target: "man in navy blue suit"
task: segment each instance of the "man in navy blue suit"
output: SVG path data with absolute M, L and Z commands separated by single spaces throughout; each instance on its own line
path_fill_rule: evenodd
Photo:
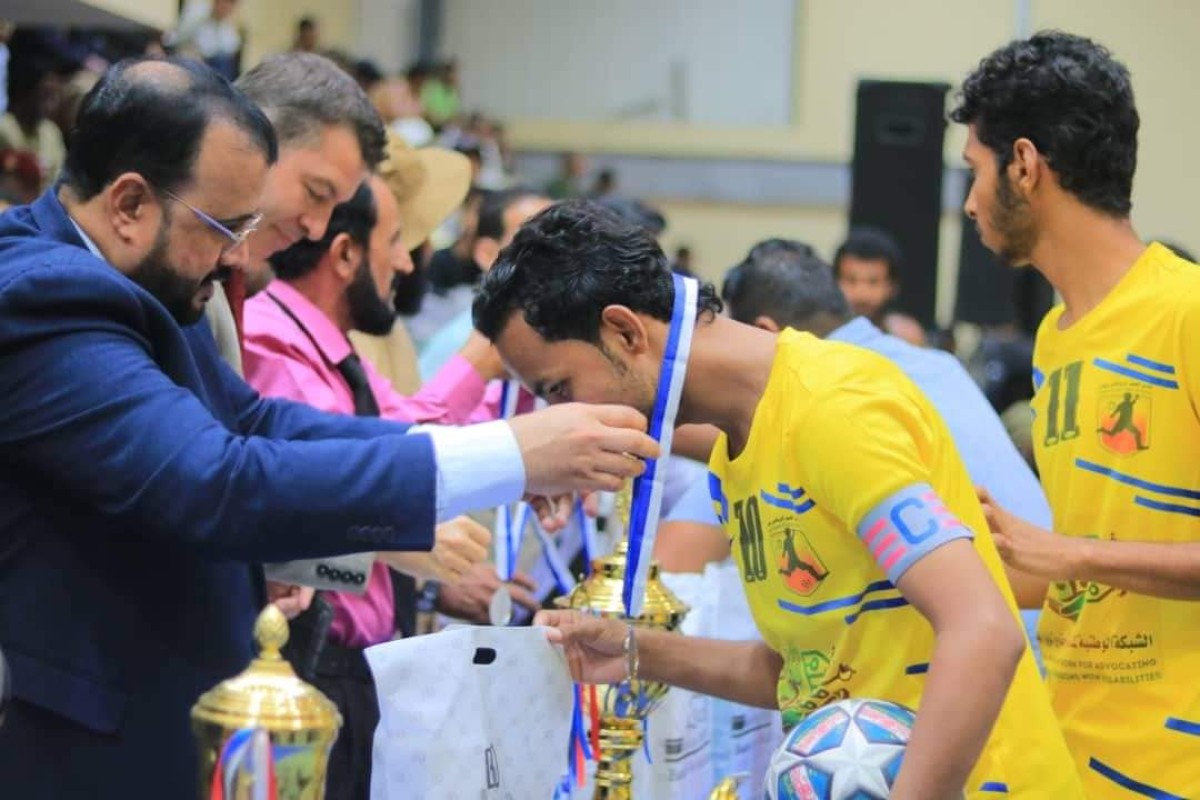
M 187 714 L 198 694 L 244 667 L 250 656 L 250 626 L 263 601 L 260 562 L 373 550 L 430 549 L 435 521 L 475 508 L 580 488 L 614 488 L 641 468 L 635 458 L 656 455 L 639 414 L 627 409 L 565 406 L 512 420 L 460 429 L 411 429 L 372 418 L 325 415 L 296 404 L 261 399 L 220 360 L 206 325 L 195 325 L 226 264 L 239 264 L 277 144 L 270 122 L 243 95 L 206 69 L 184 62 L 142 61 L 115 66 L 84 100 L 61 183 L 33 203 L 0 216 L 0 472 L 0 642 L 11 670 L 13 698 L 0 734 L 0 794 L 6 797 L 187 797 L 196 794 L 196 767 Z

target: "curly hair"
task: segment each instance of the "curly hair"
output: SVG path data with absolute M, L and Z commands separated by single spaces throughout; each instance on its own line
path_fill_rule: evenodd
M 521 311 L 527 324 L 548 341 L 579 340 L 598 343 L 603 308 L 616 304 L 665 322 L 671 320 L 674 298 L 673 276 L 668 260 L 654 238 L 643 227 L 629 223 L 610 210 L 587 200 L 570 200 L 553 205 L 527 221 L 484 277 L 473 305 L 474 327 L 494 341 L 516 311 Z M 700 285 L 698 313 L 716 315 L 723 307 L 711 282 Z
M 1090 39 L 1058 31 L 1048 31 L 1006 45 L 985 58 L 961 87 L 958 106 L 950 113 L 955 122 L 974 125 L 980 141 L 996 153 L 1001 171 L 1011 162 L 1014 141 L 1022 137 L 1031 140 L 1057 175 L 1062 187 L 1088 206 L 1121 218 L 1131 211 L 1132 182 L 1136 167 L 1139 120 L 1128 70 L 1105 48 Z

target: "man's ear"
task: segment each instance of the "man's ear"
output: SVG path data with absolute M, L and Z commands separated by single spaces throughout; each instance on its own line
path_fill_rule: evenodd
M 1013 156 L 1008 166 L 1007 175 L 1014 185 L 1023 195 L 1027 196 L 1035 191 L 1046 176 L 1045 171 L 1049 168 L 1046 162 L 1042 157 L 1035 144 L 1027 138 L 1017 138 L 1013 145 Z
M 357 244 L 347 232 L 336 235 L 331 244 L 328 252 L 335 274 L 348 284 L 353 279 L 361 262 L 363 247 Z
M 630 355 L 639 355 L 649 349 L 648 335 L 642 319 L 628 307 L 614 304 L 606 307 L 601 314 L 601 331 L 609 341 L 610 346 L 616 346 Z
M 478 237 L 474 245 L 472 255 L 474 262 L 483 272 L 488 272 L 497 259 L 501 248 L 498 241 L 489 237 Z
M 107 196 L 107 207 L 111 225 L 124 244 L 137 246 L 151 229 L 157 234 L 163 212 L 161 205 L 147 181 L 139 174 L 131 172 L 119 175 L 104 191 Z M 147 227 L 146 222 L 152 217 L 153 227 Z
M 760 315 L 754 319 L 753 325 L 758 328 L 774 333 L 779 333 L 781 329 L 777 322 L 771 317 L 764 315 Z

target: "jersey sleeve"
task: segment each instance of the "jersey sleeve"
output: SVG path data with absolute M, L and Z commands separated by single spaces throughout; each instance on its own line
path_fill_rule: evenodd
M 893 584 L 914 564 L 936 548 L 956 539 L 973 537 L 972 532 L 949 511 L 933 487 L 934 480 L 925 455 L 931 449 L 930 428 L 918 407 L 906 398 L 854 394 L 843 397 L 835 394 L 818 404 L 805 416 L 801 437 L 811 498 L 857 535 Z

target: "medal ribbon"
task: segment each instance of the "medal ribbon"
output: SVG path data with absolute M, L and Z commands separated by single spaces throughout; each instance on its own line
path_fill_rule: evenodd
M 660 459 L 647 459 L 644 473 L 634 481 L 628 535 L 628 559 L 624 578 L 623 599 L 627 617 L 638 617 L 641 612 L 662 502 L 664 479 L 659 467 L 663 459 L 669 456 L 696 319 L 699 284 L 695 279 L 672 275 L 675 284 L 673 311 L 648 434 L 660 444 Z
M 495 544 L 495 560 L 497 572 L 502 581 L 510 582 L 516 570 L 517 562 L 523 539 L 530 517 L 530 507 L 525 501 L 514 504 L 505 504 L 497 508 L 493 532 Z M 501 419 L 509 419 L 515 415 L 521 388 L 520 382 L 513 380 L 504 380 L 502 386 L 500 404 Z

